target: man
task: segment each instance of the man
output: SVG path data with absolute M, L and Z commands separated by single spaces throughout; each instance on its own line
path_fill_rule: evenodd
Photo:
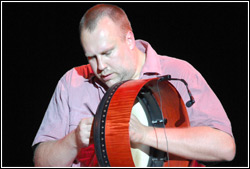
M 187 128 L 166 128 L 168 143 L 167 147 L 163 128 L 154 128 L 142 125 L 135 116 L 131 116 L 129 132 L 130 136 L 130 142 L 135 143 L 144 144 L 191 160 L 210 161 L 229 161 L 233 159 L 235 155 L 235 145 L 230 122 L 219 100 L 207 84 L 203 77 L 187 62 L 170 57 L 158 55 L 147 42 L 140 40 L 135 40 L 129 20 L 123 10 L 116 6 L 112 5 L 104 5 L 100 4 L 93 7 L 86 12 L 80 23 L 80 38 L 85 54 L 89 61 L 89 65 L 77 67 L 67 72 L 60 80 L 47 110 L 44 118 L 39 130 L 33 143 L 35 149 L 34 158 L 35 166 L 96 166 L 97 164 L 94 154 L 92 140 L 90 133 L 93 121 L 93 117 L 92 112 L 95 112 L 99 103 L 107 89 L 118 82 L 131 79 L 138 79 L 151 78 L 163 75 L 169 74 L 176 78 L 181 78 L 186 80 L 194 97 L 196 102 L 191 108 L 187 108 L 191 126 Z M 184 101 L 189 99 L 184 85 L 179 82 L 170 82 L 176 87 Z

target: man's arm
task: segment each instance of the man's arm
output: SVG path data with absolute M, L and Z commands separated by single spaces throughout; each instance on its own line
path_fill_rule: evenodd
M 197 160 L 204 161 L 230 161 L 234 158 L 235 154 L 235 143 L 233 138 L 228 134 L 219 130 L 204 126 L 200 127 L 176 128 L 166 128 L 166 138 L 163 128 L 156 128 L 144 126 L 133 116 L 131 116 L 130 127 L 130 138 L 132 142 L 134 142 L 147 145 L 161 150 L 167 152 L 183 157 L 187 159 Z
M 84 147 L 86 147 L 89 145 L 90 135 L 93 120 L 92 116 L 91 118 L 86 118 L 82 119 L 77 128 L 70 133 L 68 135 L 61 139 L 56 141 L 47 141 L 39 144 L 36 149 L 34 155 L 34 160 L 35 166 L 63 166 L 68 167 L 66 166 L 71 166 L 77 155 L 79 150 Z
M 41 166 L 48 166 L 46 167 L 53 166 L 71 166 L 74 160 L 77 155 L 78 151 L 73 137 L 75 137 L 75 130 L 61 140 L 53 141 L 47 141 L 39 144 L 36 149 L 34 155 L 34 162 L 36 167 Z

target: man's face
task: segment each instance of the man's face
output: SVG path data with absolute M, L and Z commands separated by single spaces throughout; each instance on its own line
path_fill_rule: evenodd
M 126 80 L 132 79 L 135 73 L 136 69 L 136 64 L 135 59 L 132 54 L 132 49 L 129 47 L 127 39 L 121 39 L 121 33 L 119 27 L 115 25 L 113 21 L 107 17 L 103 17 L 99 22 L 97 26 L 92 33 L 87 30 L 82 30 L 81 37 L 81 41 L 85 52 L 85 56 L 87 57 L 90 64 L 96 76 L 109 87 L 118 82 Z

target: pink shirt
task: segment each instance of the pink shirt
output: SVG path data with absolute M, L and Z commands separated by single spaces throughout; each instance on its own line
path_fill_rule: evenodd
M 93 74 L 92 70 L 89 64 L 71 69 L 60 79 L 50 102 L 41 125 L 35 138 L 32 146 L 40 142 L 51 140 L 57 140 L 62 138 L 76 128 L 82 118 L 93 116 L 86 105 L 88 105 L 92 112 L 96 112 L 97 107 L 105 92 L 105 91 Z M 142 40 L 137 40 L 136 45 L 140 50 L 146 53 L 146 61 L 140 76 L 141 79 L 150 78 L 162 75 L 170 74 L 174 78 L 180 78 L 186 80 L 194 98 L 195 102 L 192 107 L 188 108 L 187 109 L 191 126 L 209 126 L 223 131 L 233 136 L 230 122 L 221 103 L 207 83 L 198 71 L 185 61 L 171 57 L 158 55 L 153 49 L 150 44 Z M 170 81 L 176 88 L 182 97 L 185 104 L 189 98 L 185 85 L 182 82 L 176 81 Z

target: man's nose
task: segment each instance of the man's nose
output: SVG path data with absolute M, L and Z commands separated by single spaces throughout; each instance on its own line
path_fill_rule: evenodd
M 97 67 L 99 71 L 103 71 L 106 67 L 106 64 L 105 64 L 103 59 L 102 56 L 97 56 Z

